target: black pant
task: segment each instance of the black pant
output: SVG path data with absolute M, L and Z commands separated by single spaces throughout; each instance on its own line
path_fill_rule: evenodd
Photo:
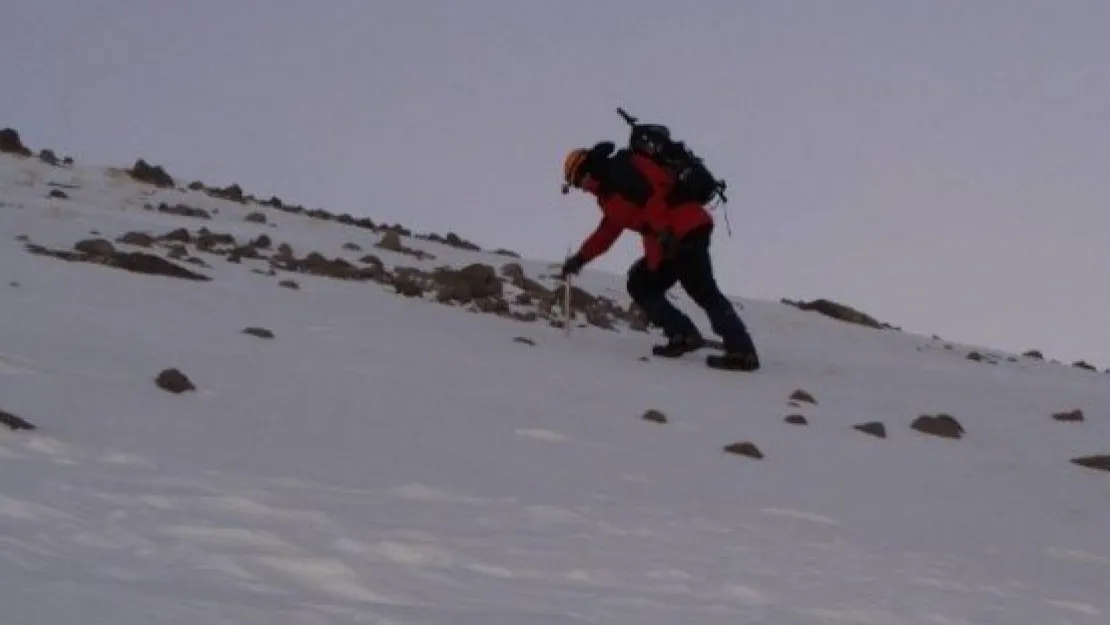
M 738 315 L 733 305 L 721 291 L 714 276 L 709 248 L 713 227 L 709 225 L 692 231 L 675 245 L 675 249 L 652 271 L 642 257 L 628 270 L 627 291 L 652 323 L 662 328 L 667 338 L 699 334 L 695 324 L 666 298 L 666 292 L 678 283 L 700 308 L 704 310 L 711 323 L 711 327 L 722 339 L 728 352 L 756 352 L 753 342 L 745 325 Z

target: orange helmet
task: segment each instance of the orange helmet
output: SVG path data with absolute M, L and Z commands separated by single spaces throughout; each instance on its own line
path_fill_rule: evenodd
M 582 169 L 582 165 L 586 160 L 590 150 L 583 148 L 577 148 L 570 151 L 567 155 L 564 161 L 564 179 L 565 187 L 577 187 L 584 176 Z

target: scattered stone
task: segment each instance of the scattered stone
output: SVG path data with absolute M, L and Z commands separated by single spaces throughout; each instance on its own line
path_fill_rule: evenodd
M 0 409 L 0 424 L 6 425 L 8 427 L 12 430 L 34 430 L 38 428 L 29 422 L 15 415 Z
M 31 156 L 32 152 L 23 143 L 17 131 L 12 128 L 5 128 L 0 131 L 0 152 L 12 154 L 27 157 Z
M 1110 472 L 1110 455 L 1094 455 L 1090 456 L 1079 457 L 1071 459 L 1072 463 L 1088 468 L 1098 470 Z
M 1077 408 L 1072 410 L 1059 412 L 1052 414 L 1052 418 L 1055 420 L 1065 422 L 1084 422 L 1085 416 L 1082 410 Z
M 237 184 L 233 184 L 223 189 L 215 188 L 207 188 L 203 191 L 208 195 L 218 199 L 222 199 L 239 203 L 245 203 L 245 198 L 242 188 Z
M 347 242 L 342 245 L 342 249 L 348 251 L 360 252 L 362 250 L 361 246 L 356 243 L 352 242 Z
M 1042 352 L 1038 350 L 1034 349 L 1033 350 L 1029 350 L 1023 353 L 1022 356 L 1033 359 L 1038 360 L 1044 360 L 1044 356 Z
M 877 421 L 873 421 L 855 425 L 852 427 L 854 429 L 879 438 L 886 438 L 886 431 L 883 423 Z
M 971 351 L 967 354 L 966 359 L 974 361 L 981 362 L 985 359 L 983 355 L 977 351 Z
M 164 170 L 162 166 L 156 166 L 148 164 L 145 160 L 139 159 L 127 173 L 136 181 L 153 185 L 162 188 L 173 188 L 175 185 L 174 179 Z
M 1097 368 L 1084 360 L 1080 360 L 1072 363 L 1072 367 L 1097 372 Z
M 184 392 L 197 390 L 195 386 L 189 378 L 182 372 L 175 368 L 162 370 L 156 378 L 155 382 L 158 387 L 169 392 L 179 394 Z
M 798 414 L 787 415 L 784 419 L 786 423 L 794 425 L 808 425 L 808 420 L 804 415 Z
M 257 249 L 268 249 L 272 246 L 272 241 L 270 237 L 265 234 L 261 234 L 249 243 L 251 246 Z
M 41 162 L 56 167 L 60 166 L 60 161 L 52 149 L 42 149 L 39 153 L 38 157 Z
M 272 331 L 266 328 L 250 326 L 241 331 L 246 334 L 265 339 L 273 339 L 275 335 Z
M 802 403 L 808 403 L 816 405 L 818 402 L 810 392 L 800 388 L 794 391 L 788 398 L 791 401 Z
M 807 302 L 782 299 L 782 303 L 806 311 L 813 311 L 826 316 L 846 322 L 877 329 L 890 329 L 895 327 L 881 322 L 867 314 L 848 306 L 826 299 L 821 298 Z
M 521 255 L 518 253 L 508 249 L 500 248 L 492 252 L 496 255 L 504 256 L 521 259 Z
M 193 218 L 210 220 L 213 216 L 205 209 L 191 207 L 184 204 L 169 205 L 165 202 L 158 204 L 157 211 L 161 213 Z
M 298 283 L 291 279 L 287 279 L 281 281 L 278 283 L 280 287 L 287 288 L 293 290 L 299 290 L 300 288 Z
M 642 415 L 642 419 L 646 421 L 662 424 L 665 424 L 669 421 L 664 413 L 655 409 L 649 409 Z
M 54 199 L 69 199 L 69 196 L 63 191 L 59 189 L 53 189 L 49 192 L 48 197 Z
M 537 344 L 533 339 L 527 337 L 521 336 L 516 336 L 513 340 L 518 343 L 534 346 Z
M 922 415 L 914 420 L 911 424 L 911 428 L 915 430 L 923 433 L 945 438 L 956 439 L 961 438 L 965 431 L 961 424 L 951 416 L 943 413 L 936 415 Z
M 116 239 L 116 243 L 131 245 L 142 247 L 152 247 L 156 240 L 152 235 L 144 232 L 132 231 L 124 234 Z
M 111 242 L 101 238 L 87 239 L 79 241 L 73 246 L 75 250 L 90 257 L 99 257 L 110 258 L 117 252 Z
M 728 445 L 723 448 L 724 452 L 750 457 L 756 459 L 763 459 L 764 455 L 755 444 L 749 441 L 740 441 Z
M 408 247 L 403 245 L 400 238 L 401 234 L 398 230 L 388 230 L 374 246 L 381 249 L 412 256 L 420 260 L 434 260 L 434 256 L 422 250 Z
M 177 228 L 165 234 L 160 237 L 161 240 L 182 243 L 189 243 L 192 241 L 192 237 L 189 231 L 184 228 Z
M 261 212 L 252 212 L 243 217 L 246 222 L 263 224 L 267 223 L 267 218 L 265 214 Z

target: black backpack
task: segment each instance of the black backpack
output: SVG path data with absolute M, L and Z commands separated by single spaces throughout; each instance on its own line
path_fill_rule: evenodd
M 727 203 L 725 192 L 727 185 L 725 181 L 715 177 L 700 158 L 681 141 L 677 141 L 672 138 L 669 128 L 660 124 L 641 123 L 618 106 L 617 111 L 630 127 L 629 147 L 632 151 L 646 155 L 669 171 L 675 177 L 676 183 L 666 200 L 671 205 L 692 201 L 702 204 L 709 204 L 719 199 L 720 203 Z

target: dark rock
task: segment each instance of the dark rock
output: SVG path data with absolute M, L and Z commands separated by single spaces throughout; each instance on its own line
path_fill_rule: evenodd
M 15 415 L 0 409 L 0 424 L 7 426 L 12 430 L 34 430 L 38 428 L 29 422 Z
M 269 329 L 261 327 L 252 327 L 244 328 L 243 333 L 265 339 L 274 339 L 274 333 Z
M 279 286 L 285 288 L 293 290 L 299 290 L 300 288 L 298 283 L 292 280 L 287 279 L 279 282 Z
M 174 179 L 160 166 L 150 165 L 144 159 L 139 159 L 127 173 L 136 181 L 153 185 L 162 188 L 173 188 L 175 185 Z
M 12 154 L 26 157 L 30 157 L 33 153 L 22 142 L 18 132 L 12 128 L 0 129 L 0 152 Z
M 56 167 L 60 166 L 60 162 L 53 150 L 47 149 L 41 149 L 38 156 L 40 161 L 49 165 Z
M 1065 422 L 1082 422 L 1085 418 L 1083 411 L 1077 408 L 1072 410 L 1059 412 L 1052 414 L 1052 418 L 1055 420 Z
M 755 444 L 749 441 L 740 441 L 728 445 L 723 448 L 724 452 L 750 457 L 756 459 L 763 459 L 764 455 Z
M 53 189 L 49 192 L 48 197 L 54 199 L 68 199 L 69 197 L 65 192 L 59 189 Z
M 1027 351 L 1022 354 L 1025 357 L 1037 360 L 1044 360 L 1044 356 L 1042 352 L 1035 349 Z
M 513 340 L 518 343 L 534 346 L 537 344 L 533 339 L 526 337 L 520 336 L 516 336 Z
M 116 239 L 116 243 L 131 245 L 142 247 L 152 247 L 155 242 L 155 238 L 151 235 L 144 232 L 132 231 L 124 234 Z
M 1110 455 L 1093 455 L 1088 456 L 1073 458 L 1071 462 L 1080 466 L 1092 469 L 1110 472 Z
M 886 432 L 884 424 L 876 421 L 854 425 L 853 428 L 861 432 L 880 438 L 886 438 Z
M 664 413 L 655 409 L 649 409 L 642 415 L 642 419 L 646 421 L 663 424 L 667 424 L 668 420 Z
M 161 213 L 200 219 L 210 220 L 213 216 L 205 209 L 191 207 L 183 204 L 170 205 L 163 202 L 157 207 L 157 211 Z
M 785 423 L 796 425 L 808 425 L 808 420 L 804 415 L 798 414 L 787 415 L 784 419 Z
M 1084 360 L 1080 360 L 1073 363 L 1072 364 L 1073 367 L 1090 371 L 1094 371 L 1097 372 L 1097 368 Z
M 267 223 L 267 218 L 265 214 L 260 212 L 251 212 L 244 217 L 245 221 L 253 223 L 258 223 L 262 224 Z
M 780 300 L 785 304 L 807 311 L 813 311 L 829 317 L 843 321 L 876 329 L 890 329 L 894 327 L 881 322 L 869 315 L 851 307 L 826 299 L 820 298 L 808 302 L 800 301 L 793 301 L 786 299 Z
M 801 403 L 817 404 L 818 403 L 812 394 L 804 389 L 799 388 L 792 392 L 788 399 L 790 401 Z
M 961 438 L 965 431 L 961 424 L 951 416 L 946 414 L 940 414 L 936 415 L 922 415 L 914 420 L 911 424 L 911 428 L 917 431 L 935 436 L 953 439 L 957 439 Z
M 161 371 L 158 375 L 155 380 L 156 385 L 160 388 L 169 392 L 179 394 L 184 392 L 197 390 L 195 386 L 189 378 L 177 368 L 172 368 Z

